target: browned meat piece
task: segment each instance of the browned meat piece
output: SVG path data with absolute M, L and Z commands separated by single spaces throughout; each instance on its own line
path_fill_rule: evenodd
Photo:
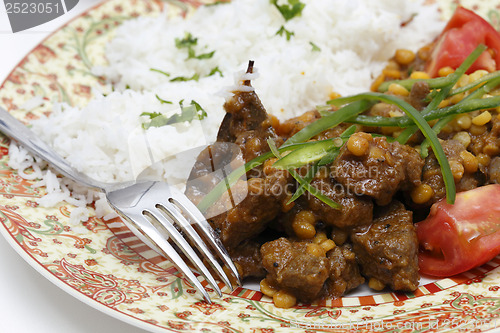
M 314 111 L 309 111 L 297 117 L 292 118 L 285 121 L 280 124 L 278 128 L 278 134 L 283 137 L 287 138 L 292 136 L 298 132 L 311 123 L 315 121 L 320 118 L 321 118 L 320 113 L 316 110 L 312 110 Z
M 458 141 L 452 139 L 443 141 L 442 140 L 441 144 L 449 162 L 454 175 L 456 188 L 457 192 L 466 191 L 477 187 L 481 185 L 480 175 L 476 172 L 477 170 L 464 167 L 464 157 L 467 152 L 464 146 Z M 424 206 L 429 206 L 446 196 L 446 191 L 439 163 L 432 152 L 431 152 L 425 161 L 422 174 L 422 183 L 431 186 L 433 195 L 430 200 L 425 203 Z
M 229 250 L 229 253 L 239 272 L 242 279 L 249 277 L 264 277 L 266 274 L 266 272 L 262 266 L 262 258 L 260 252 L 261 244 L 253 241 L 247 241 L 242 243 L 236 247 Z
M 493 116 L 492 120 L 485 125 L 481 126 L 472 125 L 469 131 L 471 138 L 471 143 L 468 149 L 475 155 L 484 154 L 487 156 L 493 157 L 500 154 L 500 118 L 497 116 Z
M 355 254 L 352 250 L 352 247 L 349 243 L 342 246 L 336 246 L 333 250 L 329 251 L 327 255 L 330 265 L 330 273 L 329 278 L 327 281 L 327 292 L 328 296 L 336 298 L 341 296 L 353 289 L 364 283 L 365 279 L 360 274 Z
M 408 146 L 400 144 L 396 142 L 388 143 L 385 137 L 376 137 L 372 139 L 371 136 L 364 133 L 357 133 L 349 138 L 360 137 L 366 145 L 364 151 L 353 153 L 349 148 L 349 143 L 342 149 L 341 153 L 334 163 L 332 171 L 335 179 L 344 186 L 356 195 L 367 195 L 374 198 L 379 205 L 386 205 L 391 201 L 394 194 L 399 190 L 408 190 L 420 184 L 422 168 L 424 162 L 416 150 Z
M 325 222 L 326 224 L 335 226 L 339 228 L 351 227 L 370 223 L 372 219 L 373 203 L 368 197 L 362 196 L 357 196 L 350 192 L 346 188 L 329 177 L 325 178 L 317 177 L 311 181 L 311 185 L 320 190 L 325 195 L 334 201 L 342 205 L 342 209 L 336 209 L 332 208 L 312 195 L 308 194 L 306 196 L 308 207 L 316 215 L 318 220 Z
M 354 250 L 363 275 L 369 279 L 373 278 L 385 285 L 390 286 L 393 290 L 412 291 L 418 287 L 419 276 L 418 271 L 418 243 L 416 233 L 412 221 L 412 213 L 406 210 L 400 202 L 394 201 L 389 205 L 380 209 L 372 225 L 359 227 L 355 229 L 351 235 Z
M 488 176 L 489 183 L 491 183 L 500 184 L 500 157 L 496 156 L 498 157 L 493 158 L 490 163 L 489 165 Z
M 326 226 L 334 226 L 338 228 L 347 228 L 372 223 L 373 202 L 369 197 L 363 196 L 356 196 L 348 191 L 346 188 L 339 184 L 329 177 L 328 166 L 325 169 L 317 173 L 316 177 L 311 181 L 311 185 L 318 189 L 325 195 L 334 201 L 342 205 L 342 209 L 334 209 L 307 192 L 295 201 L 293 207 L 279 218 L 278 223 L 288 235 L 304 239 L 301 234 L 294 230 L 294 223 L 301 223 L 298 220 L 304 219 L 304 215 L 307 211 L 307 223 L 314 225 L 318 230 Z M 302 231 L 301 227 L 298 231 Z
M 414 108 L 418 110 L 422 110 L 429 103 L 425 101 L 425 99 L 430 92 L 430 89 L 428 83 L 423 81 L 417 81 L 411 88 L 409 96 L 406 98 L 407 102 L 411 104 Z
M 246 162 L 270 150 L 266 140 L 272 137 L 280 146 L 281 142 L 271 125 L 271 121 L 255 92 L 251 91 L 237 91 L 232 98 L 225 103 L 224 107 L 227 113 L 220 127 L 217 139 L 217 143 L 209 147 L 200 154 L 188 180 L 186 193 L 194 202 L 198 202 L 218 183 L 227 176 L 223 173 L 213 171 L 220 170 L 234 159 L 236 155 L 234 149 L 235 143 L 240 149 L 241 153 L 239 158 Z M 208 220 L 219 233 L 224 245 L 229 248 L 235 247 L 243 241 L 252 238 L 262 232 L 266 226 L 281 210 L 283 200 L 287 197 L 286 186 L 291 179 L 289 173 L 271 168 L 265 172 L 263 168 L 251 171 L 247 174 L 248 180 L 241 180 L 208 211 Z M 244 83 L 249 86 L 249 82 Z
M 293 242 L 283 237 L 266 243 L 261 248 L 262 264 L 268 273 L 266 279 L 269 283 L 278 289 L 292 293 L 297 299 L 303 302 L 310 302 L 318 298 L 323 289 L 324 284 L 329 275 L 329 262 L 326 256 L 318 256 L 311 254 L 307 251 L 307 246 L 311 243 L 305 241 L 297 242 Z

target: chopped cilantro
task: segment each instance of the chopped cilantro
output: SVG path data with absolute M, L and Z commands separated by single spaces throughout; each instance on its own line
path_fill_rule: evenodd
M 183 105 L 184 100 L 180 100 L 179 104 L 181 111 L 180 113 L 177 113 L 169 117 L 161 113 L 155 112 L 143 112 L 141 116 L 149 117 L 149 121 L 142 124 L 143 129 L 147 130 L 152 127 L 160 127 L 176 123 L 186 122 L 190 122 L 196 118 L 200 120 L 204 119 L 207 115 L 206 111 L 195 101 L 192 99 L 190 105 L 186 106 Z
M 197 73 L 193 74 L 193 76 L 189 77 L 187 77 L 182 76 L 176 77 L 171 79 L 170 82 L 178 82 L 193 81 L 191 80 L 198 81 L 200 77 L 201 76 Z
M 180 49 L 185 48 L 191 48 L 196 45 L 197 45 L 197 41 L 198 39 L 193 37 L 191 33 L 187 32 L 186 34 L 185 32 L 185 37 L 182 39 L 176 38 L 175 40 L 175 44 L 176 48 Z
M 291 40 L 290 39 L 294 34 L 294 32 L 288 31 L 284 26 L 280 26 L 282 27 L 276 32 L 276 36 L 277 35 L 283 36 L 284 33 L 286 36 L 287 41 Z
M 188 53 L 188 58 L 186 59 L 199 59 L 199 60 L 212 58 L 215 52 L 214 50 L 210 52 L 197 55 L 194 49 L 194 46 L 196 46 L 198 42 L 198 38 L 195 38 L 191 33 L 187 32 L 186 34 L 185 32 L 185 37 L 182 39 L 176 38 L 175 40 L 175 44 L 176 48 L 181 49 L 187 49 Z
M 155 95 L 158 100 L 159 100 L 161 104 L 174 104 L 171 101 L 165 100 L 159 97 L 157 93 L 156 95 Z
M 188 50 L 188 58 L 186 59 L 200 59 L 198 60 L 204 59 L 208 59 L 214 56 L 215 51 L 210 52 L 197 55 L 196 55 L 195 51 L 191 48 L 189 49 Z
M 312 51 L 315 52 L 317 52 L 321 51 L 321 48 L 311 41 L 312 42 L 309 42 L 312 47 Z
M 223 77 L 223 73 L 222 72 L 219 68 L 218 66 L 216 67 L 214 67 L 207 76 L 212 76 L 218 73 L 221 76 L 219 77 Z
M 150 71 L 157 72 L 164 75 L 168 77 L 170 76 L 170 74 L 161 70 L 153 68 L 150 68 Z
M 305 4 L 301 2 L 299 1 L 301 0 L 287 0 L 288 4 L 278 5 L 278 0 L 270 0 L 270 3 L 274 5 L 280 12 L 286 21 L 287 21 L 297 16 L 300 16 L 305 6 Z

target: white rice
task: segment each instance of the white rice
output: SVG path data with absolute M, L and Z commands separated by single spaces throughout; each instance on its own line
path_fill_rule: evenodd
M 134 179 L 148 166 L 147 174 L 166 178 L 169 182 L 180 183 L 186 178 L 200 146 L 214 140 L 224 112 L 222 106 L 229 90 L 245 89 L 239 81 L 249 78 L 267 110 L 281 119 L 293 117 L 324 103 L 333 91 L 345 95 L 368 90 L 370 84 L 397 48 L 417 49 L 434 38 L 443 27 L 436 6 L 423 5 L 423 0 L 408 1 L 390 0 L 308 0 L 301 16 L 285 22 L 279 11 L 267 0 L 234 0 L 229 4 L 201 7 L 186 19 L 170 16 L 170 6 L 158 18 L 143 17 L 127 21 L 119 27 L 115 37 L 105 46 L 109 66 L 93 68 L 94 74 L 106 76 L 113 84 L 115 91 L 106 96 L 94 92 L 95 97 L 86 106 L 79 108 L 58 104 L 50 116 L 34 121 L 32 129 L 81 172 L 101 181 L 113 182 Z M 10 165 L 28 178 L 39 178 L 49 194 L 40 201 L 43 205 L 52 206 L 63 200 L 80 208 L 73 210 L 72 219 L 75 223 L 88 218 L 87 204 L 96 200 L 96 215 L 108 218 L 115 216 L 100 195 L 69 183 L 47 170 L 43 162 L 34 159 L 13 144 L 10 150 Z M 143 130 L 141 126 L 147 118 L 139 116 L 144 112 L 176 113 L 182 99 L 187 106 L 193 100 L 202 106 L 208 115 L 204 120 Z M 175 48 L 175 40 L 184 38 L 189 31 L 197 40 L 195 55 L 216 51 L 210 59 L 187 59 L 187 50 Z M 259 72 L 250 77 L 243 77 L 241 71 L 234 82 L 233 73 L 246 69 L 249 60 L 254 60 Z M 199 81 L 171 82 L 174 77 L 190 77 L 196 73 L 200 76 Z M 275 33 L 283 26 L 295 34 L 289 39 Z M 30 109 L 43 101 L 36 98 L 25 106 Z M 224 75 L 207 76 L 216 66 Z M 174 104 L 160 103 L 156 95 Z M 401 24 L 414 16 L 411 22 L 402 29 Z M 150 69 L 156 69 L 169 73 L 168 77 Z M 312 42 L 321 51 L 313 51 Z M 32 166 L 35 172 L 24 172 Z

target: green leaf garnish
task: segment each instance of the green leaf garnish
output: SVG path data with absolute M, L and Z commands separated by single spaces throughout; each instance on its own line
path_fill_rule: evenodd
M 322 141 L 308 142 L 308 144 L 301 148 L 297 149 L 293 151 L 281 158 L 273 164 L 274 168 L 285 170 L 295 169 L 310 163 L 316 162 L 326 156 L 328 152 L 332 147 L 336 147 L 332 139 L 328 139 Z
M 170 76 L 170 74 L 161 70 L 153 68 L 150 68 L 150 71 L 157 72 L 164 75 L 168 77 Z
M 298 172 L 292 168 L 287 170 L 292 176 L 298 182 L 300 186 L 317 198 L 329 206 L 335 209 L 341 209 L 342 207 L 341 205 L 334 201 L 330 198 L 322 193 L 317 188 L 313 187 L 310 183 L 311 179 L 307 180 L 303 178 Z M 268 139 L 267 141 L 273 155 L 278 158 L 282 159 L 281 155 L 275 144 L 274 140 Z
M 183 99 L 179 103 L 181 111 L 180 113 L 177 113 L 171 116 L 167 116 L 161 113 L 155 112 L 144 112 L 139 116 L 144 116 L 149 117 L 149 122 L 142 124 L 143 129 L 147 130 L 152 127 L 160 127 L 177 123 L 187 122 L 191 122 L 196 118 L 200 120 L 204 119 L 207 115 L 206 111 L 196 102 L 193 99 L 188 107 L 183 105 Z
M 188 32 L 183 39 L 176 38 L 175 40 L 175 44 L 176 48 L 181 49 L 187 49 L 188 53 L 188 55 L 187 59 L 199 59 L 199 60 L 212 58 L 215 52 L 214 50 L 210 52 L 197 55 L 194 49 L 198 42 L 198 38 L 195 38 L 192 34 Z
M 282 27 L 276 32 L 276 35 L 283 36 L 284 33 L 288 42 L 294 34 L 294 32 L 288 31 L 284 26 L 280 26 Z
M 196 73 L 192 75 L 194 76 L 188 77 L 181 76 L 177 77 L 171 79 L 170 82 L 177 82 L 194 81 L 198 81 L 200 77 L 201 76 L 197 73 Z
M 298 0 L 290 0 L 286 1 L 289 3 L 281 5 L 278 5 L 278 0 L 270 0 L 270 3 L 274 5 L 279 11 L 282 15 L 285 20 L 287 21 L 297 16 L 300 16 L 305 6 L 306 5 Z
M 175 38 L 175 44 L 176 48 L 180 49 L 184 48 L 188 48 L 189 49 L 197 45 L 197 43 L 198 39 L 192 36 L 192 34 L 186 31 L 185 36 L 183 39 Z
M 221 70 L 220 70 L 218 66 L 216 67 L 211 69 L 211 70 L 207 76 L 212 76 L 216 74 L 219 74 L 221 78 L 222 76 L 223 78 L 223 74 Z
M 158 99 L 156 100 L 159 100 L 161 104 L 173 104 L 173 102 L 160 98 L 158 94 L 157 94 L 154 96 Z
M 321 48 L 311 41 L 309 43 L 312 47 L 312 51 L 315 52 L 320 52 L 321 50 Z

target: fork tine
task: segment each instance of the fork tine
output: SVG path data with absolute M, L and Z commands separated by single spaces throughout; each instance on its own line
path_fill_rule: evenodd
M 169 201 L 167 206 L 166 203 L 160 203 L 158 208 L 164 209 L 166 214 L 172 214 L 171 218 L 176 221 L 178 226 L 182 228 L 182 229 L 196 246 L 199 250 L 202 255 L 208 260 L 211 265 L 217 272 L 219 276 L 232 292 L 234 289 L 228 277 L 218 262 L 199 235 L 188 220 L 178 211 L 179 207 Z
M 212 303 L 211 299 L 208 293 L 186 263 L 180 256 L 168 241 L 168 240 L 146 216 L 135 214 L 133 216 L 136 220 L 140 219 L 140 223 L 137 223 L 132 217 L 132 214 L 124 214 L 120 211 L 122 217 L 134 226 L 131 229 L 136 235 L 138 237 L 147 244 L 153 243 L 155 250 L 161 249 L 160 253 L 163 254 L 171 260 L 176 266 L 191 282 L 197 290 L 201 293 L 203 297 L 208 303 Z M 172 226 L 169 222 L 165 224 Z M 136 228 L 139 224 L 140 228 Z
M 191 246 L 178 231 L 172 223 L 176 221 L 168 221 L 173 217 L 168 217 L 163 214 L 160 210 L 155 211 L 151 209 L 143 211 L 148 216 L 155 219 L 168 233 L 172 238 L 179 248 L 188 258 L 195 266 L 204 277 L 214 289 L 221 298 L 222 293 L 217 283 L 203 263 Z
M 196 206 L 182 193 L 176 189 L 172 188 L 173 195 L 169 200 L 176 204 L 184 213 L 188 215 L 193 222 L 199 227 L 212 247 L 230 270 L 235 278 L 238 285 L 242 285 L 241 279 L 239 273 L 227 251 L 221 242 L 219 237 L 212 228 Z

